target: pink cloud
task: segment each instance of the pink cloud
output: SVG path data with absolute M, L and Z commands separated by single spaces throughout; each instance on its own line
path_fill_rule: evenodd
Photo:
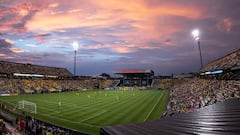
M 231 31 L 233 24 L 233 20 L 230 18 L 224 18 L 224 19 L 217 22 L 216 26 L 219 30 L 229 32 Z
M 0 26 L 0 30 L 2 31 L 6 31 L 11 30 L 11 27 L 4 25 L 5 26 Z
M 9 31 L 17 33 L 21 33 L 26 32 L 26 28 L 24 26 L 25 22 L 31 15 L 31 13 L 37 11 L 42 6 L 36 5 L 35 5 L 32 3 L 23 2 L 19 1 L 12 1 L 7 4 L 4 4 L 3 9 L 4 10 L 0 10 L 0 16 L 4 19 L 1 19 L 1 24 L 0 29 L 5 31 Z
M 53 8 L 55 8 L 59 6 L 59 3 L 55 2 L 57 3 L 52 3 L 48 5 L 48 7 Z
M 130 53 L 135 51 L 139 48 L 135 48 L 135 46 L 133 45 L 124 45 L 118 44 L 112 45 L 108 44 L 104 45 L 97 44 L 99 45 L 92 45 L 88 46 L 90 45 L 86 46 L 80 46 L 80 50 L 83 49 L 91 49 L 89 50 L 94 49 L 105 49 L 113 52 L 122 53 Z
M 10 39 L 5 39 L 6 43 L 8 43 L 10 45 L 14 44 L 14 41 Z
M 0 53 L 0 57 L 6 57 L 6 54 Z
M 11 51 L 15 53 L 19 53 L 26 52 L 24 50 L 12 47 L 13 48 L 10 48 Z
M 75 1 L 66 3 L 66 1 L 62 1 L 62 5 L 68 6 L 68 10 L 59 14 L 50 15 L 50 13 L 58 13 L 52 9 L 48 9 L 42 10 L 35 14 L 35 16 L 28 22 L 27 27 L 31 30 L 37 29 L 50 30 L 62 28 L 71 28 L 89 26 L 110 26 L 120 21 L 124 22 L 127 20 L 134 20 L 138 23 L 134 25 L 140 28 L 144 26 L 150 26 L 144 24 L 153 24 L 154 18 L 158 16 L 164 16 L 168 15 L 179 16 L 183 16 L 189 18 L 197 18 L 202 15 L 201 10 L 198 10 L 194 7 L 187 8 L 182 6 L 182 7 L 174 5 L 164 5 L 164 2 L 162 5 L 154 7 L 149 7 L 140 1 L 139 2 L 135 1 L 134 2 L 128 1 L 115 1 L 109 0 L 102 2 L 92 0 L 89 2 Z M 91 13 L 94 11 L 96 13 Z
M 116 46 L 118 47 L 111 48 L 112 51 L 120 53 L 130 53 L 135 51 L 135 49 L 130 47 L 126 47 L 125 45 L 125 47 L 121 46 Z

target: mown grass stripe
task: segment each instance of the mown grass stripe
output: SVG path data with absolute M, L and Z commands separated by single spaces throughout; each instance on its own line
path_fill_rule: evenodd
M 74 92 L 59 93 L 45 94 L 27 95 L 23 95 L 12 97 L 0 97 L 0 101 L 7 103 L 12 106 L 16 106 L 19 100 L 25 100 L 33 102 L 37 104 L 37 109 L 38 113 L 34 117 L 51 123 L 55 123 L 56 125 L 60 125 L 64 127 L 78 130 L 92 134 L 99 134 L 99 127 L 107 125 L 125 124 L 129 123 L 142 122 L 146 119 L 146 120 L 150 120 L 154 119 L 159 118 L 165 107 L 168 95 L 168 92 L 162 91 L 149 91 L 146 90 L 142 91 L 96 91 Z M 59 108 L 58 102 L 63 103 Z M 160 100 L 161 94 L 162 96 Z M 91 96 L 91 98 L 87 97 Z
M 156 106 L 154 110 L 148 118 L 148 120 L 152 120 L 156 119 L 156 116 L 161 116 L 162 112 L 164 112 L 165 106 L 162 106 L 162 105 L 164 102 L 166 98 L 165 93 L 163 93 L 162 96 L 161 100 L 158 102 L 157 107 Z

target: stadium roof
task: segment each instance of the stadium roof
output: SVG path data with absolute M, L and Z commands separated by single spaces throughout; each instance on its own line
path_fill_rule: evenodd
M 122 125 L 114 126 L 109 126 L 101 128 L 100 134 L 103 135 L 132 135 L 149 134 L 153 135 L 164 134 L 170 135 L 171 134 L 212 134 L 210 135 L 216 134 L 227 135 L 240 133 L 240 99 L 229 99 L 229 100 L 211 105 L 199 110 L 189 113 L 175 115 L 171 117 L 162 118 L 158 120 L 137 124 Z

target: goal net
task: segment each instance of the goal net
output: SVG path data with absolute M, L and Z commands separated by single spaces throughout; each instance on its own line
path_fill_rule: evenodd
M 18 103 L 18 109 L 19 109 L 23 110 L 27 112 L 34 113 L 36 114 L 37 113 L 36 104 L 36 103 L 31 102 L 24 100 L 20 101 Z

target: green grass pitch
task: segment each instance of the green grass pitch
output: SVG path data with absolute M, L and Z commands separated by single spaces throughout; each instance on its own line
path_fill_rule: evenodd
M 13 106 L 17 105 L 18 101 L 23 100 L 31 101 L 37 104 L 37 114 L 31 114 L 35 117 L 41 120 L 58 125 L 72 129 L 75 129 L 86 133 L 93 134 L 99 134 L 99 129 L 104 126 L 124 124 L 133 123 L 138 123 L 147 121 L 157 119 L 161 116 L 165 108 L 169 93 L 168 91 L 161 91 L 157 90 L 153 91 L 149 90 L 139 91 L 123 91 L 117 90 L 113 91 L 101 90 L 97 90 L 95 91 L 69 92 L 45 94 L 25 95 L 5 97 L 0 97 L 1 101 Z M 61 106 L 59 106 L 59 102 L 61 102 Z

